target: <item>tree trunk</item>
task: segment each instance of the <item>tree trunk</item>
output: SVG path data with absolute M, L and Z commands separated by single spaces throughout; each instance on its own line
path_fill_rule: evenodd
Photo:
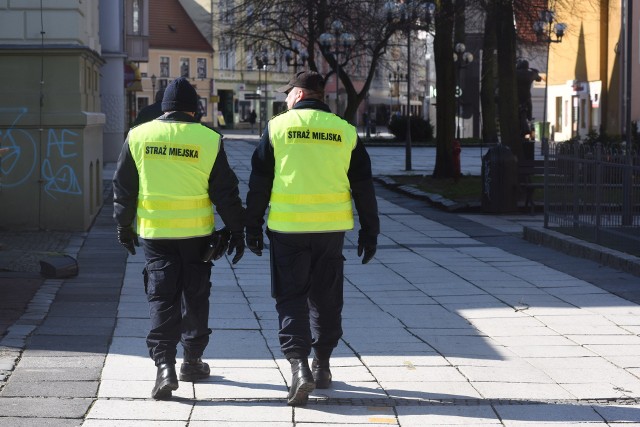
M 453 141 L 455 137 L 455 118 L 456 112 L 455 89 L 455 73 L 453 59 L 453 49 L 454 9 L 453 2 L 446 0 L 439 1 L 435 24 L 434 53 L 436 68 L 436 112 L 436 156 L 433 178 L 448 178 L 454 176 L 453 163 Z
M 480 94 L 481 98 L 482 120 L 482 139 L 485 144 L 492 144 L 498 142 L 496 115 L 496 101 L 495 97 L 496 81 L 496 54 L 495 56 L 496 42 L 495 11 L 493 7 L 489 7 L 486 12 L 485 21 L 485 30 L 483 42 L 482 68 L 481 83 L 481 90 Z
M 518 158 L 522 158 L 522 145 L 520 139 L 520 134 L 518 116 L 517 90 L 515 69 L 516 55 L 516 34 L 514 25 L 513 0 L 495 0 L 496 22 L 496 31 L 498 59 L 499 113 L 501 142 L 510 148 L 513 154 Z

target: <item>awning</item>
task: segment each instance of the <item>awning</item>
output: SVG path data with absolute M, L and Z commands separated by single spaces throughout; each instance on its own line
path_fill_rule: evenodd
M 141 76 L 140 72 L 137 66 L 129 61 L 124 64 L 124 86 L 128 92 L 133 92 L 142 91 Z

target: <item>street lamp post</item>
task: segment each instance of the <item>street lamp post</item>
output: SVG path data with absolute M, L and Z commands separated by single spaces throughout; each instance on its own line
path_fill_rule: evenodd
M 276 64 L 275 57 L 270 62 L 269 57 L 268 49 L 264 48 L 257 54 L 255 56 L 256 63 L 258 67 L 259 75 L 260 77 L 260 70 L 264 70 L 264 92 L 261 96 L 261 100 L 265 100 L 261 104 L 259 125 L 261 130 L 264 129 L 263 123 L 266 123 L 267 118 L 268 114 L 268 96 L 267 73 L 267 67 Z
M 297 67 L 300 66 L 304 67 L 308 58 L 308 54 L 307 50 L 301 47 L 301 43 L 295 39 L 292 44 L 292 50 L 287 50 L 285 53 L 285 59 L 288 66 L 294 66 L 294 74 L 298 73 L 297 72 Z
M 462 102 L 462 98 L 461 77 L 462 69 L 472 62 L 474 58 L 472 53 L 466 51 L 466 46 L 462 43 L 456 43 L 453 56 L 455 61 L 458 65 L 456 97 L 457 103 L 457 108 L 456 139 L 460 142 L 461 134 Z
M 354 36 L 348 32 L 344 32 L 344 26 L 340 20 L 334 20 L 331 25 L 332 33 L 327 32 L 320 35 L 318 40 L 323 49 L 334 56 L 336 67 L 336 109 L 335 113 L 339 114 L 339 94 L 340 62 L 339 55 L 344 53 L 346 63 L 346 57 L 349 51 L 355 42 Z
M 405 0 L 400 3 L 393 1 L 387 1 L 385 4 L 385 9 L 387 13 L 387 20 L 389 24 L 397 26 L 397 29 L 406 32 L 407 40 L 407 71 L 406 75 L 407 87 L 407 126 L 405 144 L 405 170 L 409 171 L 412 169 L 411 154 L 411 125 L 410 121 L 411 113 L 411 30 L 428 28 L 432 20 L 436 8 L 435 4 L 429 1 L 425 3 L 418 0 Z
M 389 73 L 389 82 L 394 89 L 395 94 L 397 98 L 398 114 L 401 114 L 400 99 L 400 83 L 408 82 L 407 75 L 400 73 L 400 67 L 401 66 L 397 65 L 396 71 L 392 73 Z M 406 94 L 409 96 L 409 93 Z
M 547 112 L 548 80 L 550 43 L 560 43 L 567 28 L 566 24 L 556 22 L 554 26 L 555 16 L 555 12 L 551 10 L 546 9 L 540 12 L 540 19 L 533 24 L 533 29 L 536 34 L 538 41 L 546 43 L 547 47 L 546 55 L 545 74 L 544 102 L 543 109 L 543 118 L 541 134 L 541 149 L 544 156 L 544 222 L 544 227 L 548 228 L 549 219 L 548 214 L 549 201 L 548 196 L 548 173 L 547 175 L 549 161 L 548 157 L 549 151 L 548 134 L 550 130 L 547 126 Z
M 152 97 L 151 97 L 154 101 L 155 103 L 155 90 L 157 78 L 155 75 L 156 74 L 152 74 L 150 78 L 151 79 L 152 89 Z
M 547 47 L 546 53 L 545 76 L 544 102 L 543 109 L 543 119 L 541 135 L 542 149 L 544 155 L 548 147 L 548 130 L 546 125 L 547 115 L 548 80 L 549 57 L 550 43 L 560 43 L 568 26 L 563 23 L 556 23 L 552 25 L 555 20 L 555 12 L 551 10 L 544 10 L 540 12 L 540 19 L 533 24 L 533 28 L 539 42 L 546 43 Z

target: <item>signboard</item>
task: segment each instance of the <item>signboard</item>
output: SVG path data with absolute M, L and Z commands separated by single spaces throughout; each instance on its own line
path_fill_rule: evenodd
M 251 100 L 260 99 L 261 97 L 261 95 L 260 94 L 252 93 L 245 93 L 244 98 L 246 100 Z

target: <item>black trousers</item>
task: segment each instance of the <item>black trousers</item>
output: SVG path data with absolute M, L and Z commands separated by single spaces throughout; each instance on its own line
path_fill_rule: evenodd
M 343 282 L 344 260 L 342 253 L 345 232 L 289 234 L 270 231 L 269 235 L 272 267 L 272 283 L 280 325 L 279 338 L 281 349 L 287 359 L 309 357 L 312 347 L 317 356 L 324 359 L 329 358 L 342 335 Z
M 143 239 L 146 264 L 143 271 L 145 290 L 149 304 L 151 326 L 146 341 L 150 356 L 156 364 L 167 363 L 175 364 L 178 342 L 182 342 L 186 357 L 197 358 L 201 356 L 208 343 L 211 331 L 208 326 L 211 264 L 202 262 L 201 257 L 208 242 L 208 237 L 183 239 Z

